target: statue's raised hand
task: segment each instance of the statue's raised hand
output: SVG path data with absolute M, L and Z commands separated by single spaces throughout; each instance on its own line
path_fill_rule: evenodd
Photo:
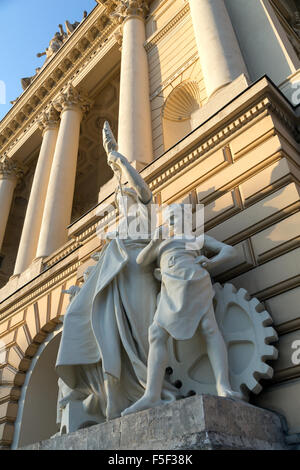
M 109 124 L 106 120 L 103 126 L 103 133 L 102 131 L 103 139 L 103 146 L 108 156 L 111 152 L 118 150 L 118 146 Z
M 125 159 L 121 154 L 117 152 L 118 146 L 109 124 L 106 120 L 103 127 L 103 145 L 105 150 L 107 154 L 107 162 L 114 172 L 121 172 L 121 167 L 122 159 Z

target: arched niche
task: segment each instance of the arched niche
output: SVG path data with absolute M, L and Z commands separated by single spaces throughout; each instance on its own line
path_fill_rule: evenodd
M 166 101 L 163 108 L 163 125 L 164 147 L 166 151 L 182 139 L 196 127 L 195 122 L 198 121 L 194 119 L 201 105 L 201 100 L 199 86 L 196 81 L 185 81 L 180 84 L 171 92 Z
M 58 432 L 58 427 L 56 423 L 57 409 L 58 385 L 57 386 L 58 377 L 55 371 L 55 366 L 61 335 L 62 325 L 58 325 L 56 329 L 52 332 L 40 346 L 26 374 L 26 378 L 23 386 L 19 402 L 18 413 L 15 425 L 15 431 L 12 449 L 18 448 L 38 442 L 49 438 Z

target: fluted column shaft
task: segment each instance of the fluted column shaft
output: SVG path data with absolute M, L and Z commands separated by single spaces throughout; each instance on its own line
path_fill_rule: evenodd
M 228 84 L 243 73 L 247 75 L 247 70 L 226 6 L 223 0 L 189 0 L 190 7 L 196 41 L 205 84 L 208 97 L 212 95 L 218 90 Z
M 5 233 L 14 193 L 18 178 L 18 167 L 12 162 L 8 159 L 3 160 L 5 161 L 0 162 L 0 250 L 1 250 Z
M 146 164 L 151 162 L 153 158 L 152 145 L 151 111 L 150 108 L 148 63 L 147 54 L 144 45 L 146 38 L 144 16 L 146 9 L 146 3 L 142 1 L 138 2 L 127 1 L 127 6 L 120 7 L 120 20 L 122 23 L 123 32 L 120 85 L 120 92 L 118 136 L 119 151 L 124 154 L 129 161 L 134 161 Z
M 40 126 L 43 132 L 43 138 L 41 147 L 35 172 L 26 214 L 20 242 L 14 271 L 14 275 L 22 273 L 29 265 L 35 257 L 40 233 L 45 202 L 52 163 L 58 134 L 59 122 L 59 115 L 52 105 L 44 114 L 40 122 Z
M 71 215 L 76 173 L 77 160 L 79 143 L 80 123 L 87 103 L 70 84 L 67 91 L 61 95 L 58 101 L 54 103 L 55 108 L 61 111 L 61 119 L 47 192 L 38 245 L 36 254 L 36 258 L 44 257 L 49 255 L 61 246 L 67 241 L 67 227 L 70 222 Z

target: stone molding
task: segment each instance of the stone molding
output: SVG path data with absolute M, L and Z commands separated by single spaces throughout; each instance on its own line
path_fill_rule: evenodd
M 60 118 L 58 111 L 57 111 L 54 106 L 52 102 L 49 107 L 43 112 L 42 116 L 38 122 L 38 125 L 40 129 L 43 133 L 47 130 L 50 129 L 55 129 L 59 126 L 59 122 Z
M 60 261 L 70 254 L 77 250 L 81 245 L 77 240 L 72 239 L 62 247 L 48 257 L 43 260 L 44 264 L 47 268 L 48 269 L 53 266 Z
M 90 108 L 92 104 L 92 100 L 90 99 L 81 92 L 80 92 L 73 86 L 70 81 L 67 86 L 63 92 L 61 92 L 59 96 L 53 103 L 54 108 L 59 112 L 63 112 L 69 109 L 80 109 L 84 115 L 88 113 Z
M 231 122 L 226 126 L 221 129 L 207 140 L 198 146 L 178 160 L 170 165 L 156 177 L 149 182 L 149 186 L 152 191 L 160 189 L 168 182 L 184 170 L 196 160 L 207 154 L 212 149 L 223 142 L 240 128 L 260 115 L 264 112 L 269 110 L 277 115 L 283 123 L 294 136 L 297 131 L 296 126 L 292 122 L 287 115 L 277 104 L 268 97 L 266 97 L 257 103 L 246 112 L 241 114 L 238 118 Z
M 0 162 L 0 180 L 3 179 L 14 179 L 18 180 L 23 174 L 22 169 L 13 161 L 7 157 L 6 157 L 1 161 Z

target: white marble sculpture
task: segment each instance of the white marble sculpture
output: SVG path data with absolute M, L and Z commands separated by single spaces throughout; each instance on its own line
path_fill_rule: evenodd
M 65 316 L 63 332 L 56 366 L 58 374 L 71 389 L 78 389 L 90 396 L 90 402 L 86 410 L 104 420 L 120 416 L 122 411 L 142 396 L 144 392 L 147 378 L 148 330 L 152 322 L 156 308 L 156 301 L 159 290 L 159 284 L 153 274 L 155 266 L 151 265 L 145 267 L 136 263 L 136 258 L 149 241 L 134 237 L 129 233 L 127 240 L 117 236 L 107 242 L 102 251 L 98 262 L 79 292 L 70 304 Z M 130 165 L 126 158 L 115 151 L 110 140 L 105 138 L 104 145 L 108 152 L 108 162 L 116 173 L 121 172 L 128 185 L 119 190 L 116 199 L 121 202 L 123 194 L 127 196 L 127 208 L 130 213 L 130 205 L 138 204 L 140 217 L 148 220 L 151 212 L 152 195 L 147 185 L 136 170 Z M 165 404 L 176 399 L 179 391 L 165 380 L 162 392 L 162 399 Z M 129 223 L 135 216 L 128 215 Z M 120 213 L 124 206 L 120 203 Z
M 209 259 L 202 255 L 197 247 L 197 238 L 193 241 L 182 233 L 178 233 L 177 227 L 181 227 L 181 223 L 176 223 L 176 217 L 181 216 L 178 212 L 178 205 L 175 205 L 168 238 L 162 238 L 162 229 L 158 230 L 156 235 L 137 257 L 137 263 L 143 266 L 147 266 L 156 260 L 160 268 L 162 282 L 161 291 L 153 323 L 149 329 L 149 340 L 150 346 L 148 359 L 147 382 L 145 393 L 142 398 L 122 413 L 124 415 L 162 404 L 161 399 L 161 389 L 168 363 L 167 342 L 169 335 L 178 340 L 185 340 L 193 337 L 199 325 L 206 342 L 208 355 L 215 377 L 217 392 L 219 396 L 238 398 L 242 399 L 242 394 L 232 390 L 229 380 L 228 360 L 226 347 L 215 318 L 213 304 L 214 293 L 208 268 L 227 262 L 236 256 L 234 248 L 205 235 L 203 248 L 215 253 L 214 257 Z M 173 213 L 170 205 L 169 212 Z
M 70 392 L 62 403 L 64 407 L 64 420 L 74 424 L 84 418 L 70 419 L 69 413 L 76 413 L 76 407 L 82 411 L 86 422 L 102 422 L 131 412 L 166 403 L 196 393 L 210 393 L 233 398 L 246 398 L 249 391 L 256 393 L 260 390 L 259 379 L 272 377 L 273 370 L 264 361 L 276 358 L 276 349 L 268 344 L 276 339 L 276 334 L 270 326 L 271 318 L 255 298 L 251 300 L 243 290 L 238 291 L 231 285 L 212 285 L 209 271 L 220 263 L 227 263 L 235 253 L 231 247 L 208 236 L 204 236 L 204 247 L 214 255 L 207 259 L 194 239 L 193 250 L 181 234 L 175 233 L 176 215 L 170 223 L 171 231 L 167 240 L 162 240 L 161 229 L 152 237 L 151 210 L 153 206 L 151 191 L 143 179 L 123 155 L 117 152 L 117 145 L 107 124 L 105 124 L 103 142 L 108 155 L 108 162 L 117 177 L 116 201 L 121 219 L 118 230 L 107 234 L 103 249 L 91 256 L 96 263 L 86 271 L 84 284 L 72 299 L 65 315 L 63 332 L 56 364 L 58 375 Z M 149 233 L 141 237 L 132 227 L 148 226 Z M 127 228 L 127 237 L 121 236 L 125 224 Z M 67 398 L 82 397 L 74 401 Z M 128 183 L 122 186 L 122 178 Z

